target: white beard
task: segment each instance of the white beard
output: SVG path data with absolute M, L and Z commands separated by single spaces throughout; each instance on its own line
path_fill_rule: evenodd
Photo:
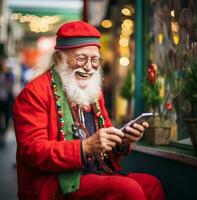
M 67 59 L 62 59 L 64 60 L 58 67 L 57 65 L 57 70 L 60 76 L 62 83 L 62 88 L 63 90 L 66 94 L 69 100 L 73 101 L 80 105 L 81 106 L 87 106 L 95 102 L 95 101 L 99 96 L 101 92 L 101 74 L 100 69 L 96 71 L 96 70 L 93 71 L 93 75 L 87 80 L 80 80 L 80 82 L 84 81 L 84 84 L 87 86 L 83 88 L 79 87 L 79 84 L 74 75 L 76 71 L 79 71 L 84 72 L 83 68 L 79 68 L 74 70 L 70 69 L 66 60 Z

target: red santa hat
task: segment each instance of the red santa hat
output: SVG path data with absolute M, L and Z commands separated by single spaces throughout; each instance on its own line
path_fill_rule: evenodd
M 75 21 L 67 23 L 66 23 L 61 26 L 58 30 L 56 34 L 56 44 L 55 49 L 63 49 L 80 47 L 87 46 L 96 46 L 100 48 L 100 44 L 99 39 L 101 34 L 100 33 L 96 28 L 89 24 L 85 22 L 81 21 Z

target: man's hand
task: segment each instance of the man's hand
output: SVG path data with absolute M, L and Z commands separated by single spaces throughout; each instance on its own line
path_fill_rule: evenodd
M 130 126 L 126 127 L 126 129 L 127 133 L 123 134 L 126 136 L 122 139 L 122 144 L 124 145 L 128 145 L 128 144 L 136 142 L 143 137 L 143 134 L 145 130 L 145 128 L 148 128 L 149 126 L 150 125 L 146 122 L 143 122 L 142 125 L 135 123 L 134 123 L 132 127 L 128 127 Z
M 104 154 L 105 150 L 107 152 L 112 150 L 116 145 L 117 144 L 121 144 L 122 142 L 122 138 L 124 137 L 124 133 L 118 129 L 114 128 L 115 127 L 111 127 L 109 128 L 104 128 L 100 129 L 93 135 L 89 137 L 82 142 L 84 154 L 87 155 L 93 155 L 100 154 L 102 151 Z

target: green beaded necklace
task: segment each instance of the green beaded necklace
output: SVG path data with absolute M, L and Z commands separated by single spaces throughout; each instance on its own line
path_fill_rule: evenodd
M 62 94 L 63 92 L 61 88 L 61 81 L 59 76 L 54 68 L 55 67 L 52 67 L 51 72 L 52 84 L 52 88 L 56 104 L 58 118 L 59 136 L 60 141 L 62 140 L 66 140 L 67 138 L 65 133 L 70 132 L 68 129 L 66 132 L 65 127 L 65 121 L 67 124 L 67 120 L 72 121 L 72 133 L 76 128 L 75 126 L 74 128 L 75 122 L 73 122 L 73 119 L 65 119 L 67 114 L 65 112 L 65 107 L 64 109 L 63 106 L 66 107 L 67 110 L 71 110 L 72 115 L 75 121 L 76 118 L 75 115 L 71 106 L 70 107 L 68 101 L 63 93 L 63 96 Z M 91 105 L 93 112 L 97 119 L 99 124 L 97 125 L 96 120 L 95 123 L 97 126 L 97 129 L 101 128 L 105 128 L 106 126 L 104 118 L 101 113 L 100 107 L 97 99 L 94 101 L 96 102 Z M 85 129 L 81 127 L 81 129 L 82 129 L 84 130 Z M 87 132 L 86 135 L 88 136 Z M 66 106 L 65 104 L 66 101 Z M 85 138 L 80 138 L 83 139 Z

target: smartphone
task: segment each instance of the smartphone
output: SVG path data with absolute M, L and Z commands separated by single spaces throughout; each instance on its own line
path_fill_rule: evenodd
M 121 131 L 126 132 L 125 128 L 128 126 L 131 126 L 135 123 L 141 124 L 146 121 L 151 117 L 153 116 L 153 113 L 143 113 L 136 118 L 132 120 L 131 120 L 122 127 L 120 129 Z

